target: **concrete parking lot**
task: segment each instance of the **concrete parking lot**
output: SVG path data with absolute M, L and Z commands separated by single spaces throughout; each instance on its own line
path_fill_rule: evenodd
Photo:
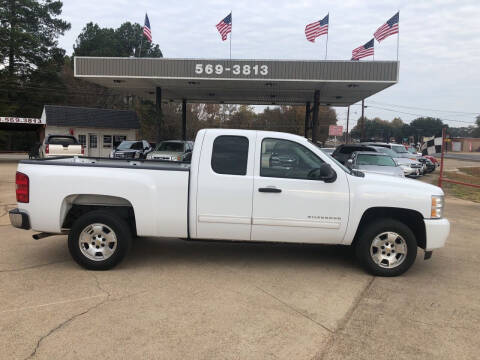
M 241 244 L 145 239 L 137 240 L 125 261 L 113 271 L 97 272 L 82 270 L 69 256 L 65 235 L 34 241 L 31 237 L 33 232 L 14 229 L 9 225 L 7 209 L 15 206 L 14 183 L 15 161 L 0 161 L 0 359 L 13 359 L 288 359 L 478 359 L 480 322 L 480 240 L 480 204 L 447 197 L 446 214 L 453 226 L 446 248 L 434 252 L 432 260 L 424 261 L 421 252 L 409 272 L 398 278 L 375 278 L 365 273 L 355 261 L 349 248 L 336 246 Z

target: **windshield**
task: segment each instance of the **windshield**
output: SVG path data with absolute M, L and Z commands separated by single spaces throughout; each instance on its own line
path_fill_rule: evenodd
M 394 158 L 397 157 L 397 153 L 392 150 L 388 148 L 380 147 L 375 148 L 380 152 L 390 156 Z
M 142 143 L 143 142 L 129 141 L 123 141 L 117 148 L 118 150 L 122 150 L 137 149 L 135 150 L 141 149 L 143 148 Z
M 180 142 L 162 142 L 156 147 L 156 151 L 164 151 L 179 152 L 183 152 L 184 150 L 184 144 Z
M 407 150 L 408 152 L 412 154 L 416 154 L 417 153 L 416 149 L 412 148 L 414 147 L 409 147 Z
M 357 157 L 357 165 L 367 165 L 388 166 L 396 166 L 396 164 L 393 159 L 389 156 L 385 155 L 375 155 L 363 154 L 359 154 Z
M 400 145 L 392 145 L 392 150 L 396 152 L 397 153 L 408 153 L 408 152 L 405 148 L 404 146 Z
M 351 169 L 350 169 L 346 167 L 336 159 L 330 154 L 325 151 L 321 149 L 320 149 L 325 155 L 329 156 L 329 158 L 335 162 L 339 167 L 347 173 L 350 174 L 352 173 Z M 310 140 L 309 141 L 310 143 Z

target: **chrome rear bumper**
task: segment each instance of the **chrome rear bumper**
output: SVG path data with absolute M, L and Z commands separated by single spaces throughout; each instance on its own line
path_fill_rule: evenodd
M 28 214 L 22 212 L 17 208 L 16 208 L 9 211 L 9 218 L 11 223 L 14 227 L 27 230 L 30 229 L 30 223 Z

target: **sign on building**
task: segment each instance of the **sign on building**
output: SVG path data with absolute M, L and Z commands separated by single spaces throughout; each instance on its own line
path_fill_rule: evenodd
M 343 126 L 331 125 L 329 127 L 329 136 L 342 136 L 343 134 Z
M 41 119 L 37 118 L 28 118 L 10 117 L 0 117 L 0 123 L 11 123 L 16 124 L 14 123 L 21 124 L 30 124 L 34 125 L 45 124 Z

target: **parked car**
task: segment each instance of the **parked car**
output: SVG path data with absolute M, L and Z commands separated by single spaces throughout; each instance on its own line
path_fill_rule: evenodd
M 355 151 L 370 151 L 375 152 L 376 150 L 372 147 L 368 145 L 364 144 L 343 144 L 338 146 L 332 154 L 332 158 L 333 157 L 342 164 L 346 165 L 347 161 Z
M 136 141 L 124 140 L 119 144 L 117 148 L 113 150 L 110 154 L 110 158 L 131 159 L 137 158 L 140 159 L 145 159 L 147 155 L 152 149 L 148 141 L 144 140 Z
M 433 156 L 429 155 L 423 155 L 423 157 L 431 161 L 436 167 L 440 166 L 440 164 L 438 160 Z
M 416 160 L 414 160 L 400 156 L 399 154 L 388 147 L 372 146 L 375 151 L 386 154 L 392 157 L 399 166 L 404 172 L 404 176 L 415 178 L 421 176 L 423 173 L 423 165 Z
M 163 141 L 157 145 L 155 149 L 147 155 L 147 159 L 159 160 L 178 161 L 187 161 L 191 158 L 191 154 L 193 150 L 193 141 L 169 140 L 167 141 Z
M 436 168 L 436 165 L 431 162 L 428 158 L 424 157 L 419 157 L 418 160 L 421 163 L 425 166 L 425 173 L 429 173 L 433 172 Z
M 84 149 L 83 147 L 74 136 L 68 135 L 48 135 L 38 150 L 39 157 L 44 158 L 62 156 L 80 156 L 84 155 Z
M 398 165 L 392 157 L 386 154 L 374 152 L 366 151 L 357 151 L 352 154 L 351 158 L 347 160 L 347 165 L 349 168 L 359 170 L 363 172 L 381 174 L 399 177 L 405 177 L 403 169 Z
M 68 248 L 76 262 L 87 269 L 100 270 L 112 268 L 125 257 L 134 236 L 216 240 L 337 244 L 354 246 L 356 255 L 365 268 L 373 274 L 381 276 L 395 276 L 404 273 L 415 261 L 418 246 L 425 250 L 425 258 L 430 258 L 433 250 L 444 246 L 450 230 L 449 221 L 443 217 L 444 194 L 441 188 L 425 183 L 395 177 L 349 170 L 304 138 L 293 134 L 250 130 L 204 129 L 197 133 L 191 164 L 176 162 L 142 162 L 130 159 L 120 160 L 79 158 L 20 161 L 16 175 L 17 208 L 8 212 L 12 226 L 43 232 L 33 236 L 38 239 L 54 234 L 68 233 Z M 278 165 L 267 158 L 276 156 L 274 148 L 297 160 L 290 166 Z

